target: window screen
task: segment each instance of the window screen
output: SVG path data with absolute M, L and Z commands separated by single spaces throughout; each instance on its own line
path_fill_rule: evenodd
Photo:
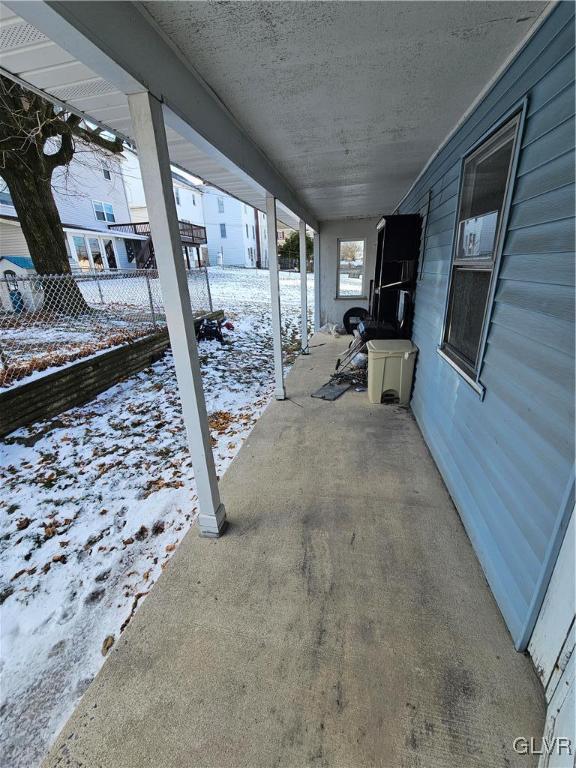
M 468 157 L 464 164 L 453 259 L 451 271 L 443 349 L 464 372 L 475 378 L 479 365 L 479 351 L 485 322 L 504 204 L 519 121 L 518 115 L 499 130 Z

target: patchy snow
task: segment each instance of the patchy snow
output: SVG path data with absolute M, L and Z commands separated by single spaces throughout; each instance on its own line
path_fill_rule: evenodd
M 0 547 L 2 622 L 2 730 L 0 742 L 4 766 L 27 768 L 36 766 L 103 662 L 107 653 L 194 521 L 197 512 L 193 473 L 187 453 L 172 359 L 169 354 L 149 369 L 110 389 L 86 405 L 16 432 L 0 442 Z M 211 268 L 210 277 L 214 308 L 223 308 L 236 327 L 222 346 L 216 341 L 202 342 L 199 349 L 218 474 L 222 475 L 271 397 L 273 370 L 269 312 L 269 277 L 267 272 Z M 298 274 L 281 273 L 282 322 L 286 362 L 290 364 L 298 345 L 300 286 Z M 308 301 L 313 299 L 311 275 Z
M 6 387 L 36 372 L 59 367 L 80 358 L 89 357 L 99 350 L 139 338 L 166 324 L 159 280 L 155 271 L 123 271 L 125 272 L 75 276 L 68 279 L 50 278 L 61 303 L 65 305 L 76 297 L 70 291 L 70 280 L 75 280 L 89 308 L 88 312 L 71 315 L 51 311 L 41 290 L 37 292 L 38 300 L 27 304 L 25 312 L 0 312 L 0 386 Z M 200 314 L 210 310 L 210 304 L 206 269 L 187 269 L 187 281 L 193 313 Z

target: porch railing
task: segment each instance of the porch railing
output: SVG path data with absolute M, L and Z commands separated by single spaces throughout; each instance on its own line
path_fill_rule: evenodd
M 207 240 L 205 227 L 187 222 L 183 221 L 179 221 L 179 229 L 181 238 L 184 243 L 192 245 L 201 245 L 206 244 Z M 128 223 L 107 224 L 110 230 L 117 231 L 127 234 L 132 234 L 151 237 L 151 231 L 149 222 L 130 222 Z

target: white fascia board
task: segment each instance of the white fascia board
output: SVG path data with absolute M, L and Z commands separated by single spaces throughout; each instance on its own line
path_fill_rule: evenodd
M 166 123 L 203 151 L 250 182 L 255 187 L 274 196 L 314 229 L 318 227 L 317 219 L 301 204 L 294 192 L 261 150 L 246 134 L 216 95 L 184 59 L 174 49 L 145 12 L 132 2 L 78 2 L 63 0 L 48 3 L 41 0 L 7 0 L 7 6 L 103 78 L 128 95 L 147 90 L 164 104 L 164 112 Z
M 89 237 L 99 237 L 117 238 L 135 240 L 140 240 L 144 241 L 148 239 L 148 236 L 136 234 L 130 234 L 118 232 L 111 230 L 94 230 L 78 228 L 71 226 L 63 226 L 62 228 L 65 233 L 69 233 L 73 235 L 83 235 Z
M 20 223 L 18 219 L 11 219 L 5 218 L 5 216 L 0 214 L 0 223 L 2 224 L 6 224 L 20 227 Z

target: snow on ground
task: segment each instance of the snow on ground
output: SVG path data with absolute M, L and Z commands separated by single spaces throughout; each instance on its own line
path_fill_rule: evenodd
M 83 275 L 74 277 L 90 311 L 74 315 L 52 312 L 44 306 L 44 293 L 37 291 L 35 301 L 27 302 L 25 312 L 0 312 L 0 386 L 9 387 L 49 368 L 60 367 L 81 358 L 90 356 L 101 350 L 149 334 L 154 327 L 166 325 L 159 279 L 155 272 L 129 272 Z M 205 269 L 187 269 L 187 280 L 193 313 L 203 313 L 210 309 L 208 284 Z M 70 281 L 55 278 L 61 302 L 65 305 L 71 300 Z
M 193 474 L 186 448 L 172 359 L 169 354 L 152 367 L 114 387 L 82 407 L 17 432 L 0 441 L 0 573 L 2 689 L 0 750 L 4 767 L 33 768 L 40 760 L 123 630 L 194 521 L 197 512 Z M 214 308 L 223 308 L 235 326 L 223 346 L 214 341 L 200 343 L 202 370 L 218 474 L 222 476 L 269 400 L 274 384 L 269 312 L 269 277 L 267 272 L 211 268 L 210 277 Z M 282 272 L 283 337 L 288 365 L 298 345 L 300 287 L 298 275 Z M 313 299 L 310 276 L 309 301 Z

